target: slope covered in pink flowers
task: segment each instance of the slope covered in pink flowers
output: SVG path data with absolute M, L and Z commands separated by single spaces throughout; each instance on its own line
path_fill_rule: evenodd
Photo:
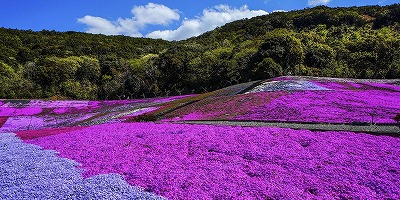
M 156 110 L 161 105 L 164 103 L 187 97 L 187 96 L 181 96 L 149 99 L 131 100 L 101 101 L 70 101 L 35 100 L 0 100 L 0 132 L 13 132 L 27 130 L 37 130 L 68 127 L 73 126 L 86 126 L 95 124 L 110 123 L 118 121 L 123 121 L 125 117 L 130 117 L 142 114 Z
M 174 120 L 221 120 L 219 119 L 238 120 L 276 121 L 295 122 L 330 123 L 364 123 L 391 124 L 396 123 L 393 119 L 400 111 L 400 88 L 399 81 L 377 82 L 373 80 L 353 80 L 321 78 L 321 79 L 298 77 L 287 77 L 283 79 L 268 80 L 249 91 L 245 94 L 241 94 L 230 97 L 215 97 L 202 100 L 174 111 L 168 114 L 167 118 Z
M 343 132 L 313 132 L 305 130 L 296 130 L 277 128 L 251 128 L 220 126 L 141 123 L 115 123 L 92 126 L 85 129 L 29 140 L 27 142 L 60 152 L 60 156 L 82 163 L 85 178 L 99 174 L 116 173 L 123 175 L 130 184 L 143 187 L 147 190 L 171 199 L 294 199 L 335 199 L 381 199 L 388 198 L 397 199 L 400 195 L 400 138 Z
M 72 195 L 76 197 L 132 197 L 146 199 L 280 199 L 400 199 L 400 138 L 396 134 L 381 136 L 341 131 L 323 131 L 295 130 L 287 128 L 176 124 L 190 120 L 270 121 L 278 122 L 321 123 L 335 123 L 352 125 L 373 123 L 397 128 L 394 119 L 400 112 L 400 80 L 363 80 L 308 77 L 280 77 L 273 79 L 236 85 L 206 94 L 135 100 L 97 101 L 4 100 L 0 100 L 0 127 L 1 159 L 6 165 L 0 167 L 0 188 L 0 198 L 13 199 L 38 194 L 42 197 Z M 58 182 L 56 190 L 40 188 L 50 186 L 47 180 Z M 133 122 L 140 119 L 155 120 L 155 122 Z M 85 188 L 91 188 L 88 194 Z

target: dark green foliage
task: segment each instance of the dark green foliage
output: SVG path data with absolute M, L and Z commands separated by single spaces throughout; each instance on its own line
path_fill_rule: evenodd
M 141 114 L 143 115 L 139 115 L 132 118 L 127 121 L 140 122 L 154 122 L 158 120 L 158 117 L 156 115 L 150 114 Z
M 269 58 L 266 58 L 258 64 L 256 68 L 255 67 L 253 71 L 255 79 L 266 79 L 281 76 L 283 75 L 283 71 L 282 67 L 278 64 L 271 58 L 267 57 Z
M 395 4 L 393 5 L 388 7 L 388 9 L 384 11 L 386 12 L 381 12 L 376 16 L 376 20 L 374 20 L 374 24 L 373 25 L 375 29 L 381 28 L 385 26 L 389 26 L 396 23 L 400 23 L 400 4 Z
M 397 122 L 397 123 L 400 128 L 400 114 L 397 114 L 393 119 Z
M 70 32 L 43 31 L 37 32 L 0 28 L 0 98 L 53 98 L 94 99 L 118 99 L 152 97 L 206 92 L 235 84 L 289 74 L 296 75 L 326 76 L 364 78 L 400 78 L 400 3 L 389 6 L 373 6 L 342 8 L 331 8 L 324 6 L 284 13 L 278 12 L 267 15 L 232 22 L 200 36 L 177 42 L 121 36 L 110 36 Z
M 271 58 L 286 70 L 302 64 L 304 59 L 304 52 L 300 40 L 294 36 L 294 32 L 290 32 L 285 29 L 278 29 L 267 33 L 263 42 L 259 48 L 259 54 L 260 58 Z
M 305 65 L 312 68 L 329 68 L 333 66 L 334 66 L 335 58 L 335 53 L 333 49 L 329 46 L 325 44 L 314 43 L 309 46 L 306 49 L 305 57 L 305 61 L 304 65 Z

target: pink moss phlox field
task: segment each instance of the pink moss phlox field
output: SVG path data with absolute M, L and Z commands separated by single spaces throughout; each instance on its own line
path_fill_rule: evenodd
M 151 102 L 156 103 L 164 103 L 169 102 L 180 99 L 190 97 L 195 95 L 191 94 L 190 94 L 188 95 L 175 96 L 167 97 L 155 98 L 151 99 Z
M 158 107 L 147 107 L 149 108 L 145 108 L 134 110 L 135 111 L 131 113 L 123 116 L 119 118 L 124 119 L 129 119 L 133 117 L 141 115 L 147 113 L 152 113 L 150 112 L 154 111 L 158 109 Z
M 40 114 L 42 112 L 42 108 L 36 107 L 28 107 L 24 108 L 19 108 L 15 110 L 14 115 L 15 116 L 30 116 Z
M 108 173 L 120 173 L 130 184 L 143 187 L 148 191 L 173 199 L 340 199 L 400 199 L 400 138 L 384 136 L 377 136 L 347 132 L 313 132 L 305 130 L 296 130 L 277 128 L 252 128 L 221 126 L 141 123 L 115 123 L 93 126 L 79 130 L 34 139 L 27 142 L 60 152 L 60 156 L 72 159 L 82 164 L 85 177 Z
M 335 82 L 329 81 L 312 81 L 315 83 L 323 87 L 330 88 L 328 89 L 335 90 L 383 90 L 395 92 L 400 92 L 400 86 L 393 83 L 387 83 L 381 82 L 383 83 L 377 82 L 361 82 L 343 81 L 339 82 L 339 81 Z
M 36 107 L 15 108 L 12 107 L 0 107 L 0 116 L 29 116 L 38 114 L 42 112 L 42 108 Z
M 342 82 L 334 82 L 318 81 L 312 81 L 315 83 L 323 87 L 333 90 L 344 90 L 349 89 L 349 86 L 347 86 Z
M 258 93 L 242 94 L 233 96 L 223 97 L 215 97 L 206 99 L 192 104 L 184 107 L 173 112 L 165 117 L 173 119 L 176 117 L 180 117 L 179 120 L 202 120 L 225 119 L 231 119 L 237 116 L 241 116 L 250 111 L 256 108 L 261 104 L 270 102 L 274 99 L 286 94 L 286 92 L 275 92 L 268 95 L 262 93 Z
M 371 122 L 373 117 L 373 123 L 394 123 L 393 117 L 400 112 L 400 93 L 394 92 L 373 90 L 349 91 L 300 91 L 277 98 L 270 103 L 266 103 L 260 106 L 256 109 L 249 110 L 245 115 L 236 117 L 235 119 L 258 120 L 294 121 L 299 122 L 317 122 L 340 123 L 367 122 Z M 269 95 L 269 93 L 264 93 L 264 95 Z
M 19 138 L 23 140 L 27 140 L 37 138 L 43 137 L 47 136 L 52 135 L 74 131 L 80 130 L 85 128 L 87 127 L 83 127 L 79 126 L 77 127 L 72 127 L 54 128 L 47 129 L 33 130 L 28 130 L 18 131 L 14 133 L 19 137 Z
M 6 121 L 7 121 L 8 117 L 0 117 L 0 129 Z
M 14 116 L 15 108 L 4 107 L 0 107 L 0 116 Z
M 184 96 L 179 96 L 160 98 L 129 100 L 118 100 L 92 101 L 82 100 L 84 101 L 70 100 L 1 100 L 0 109 L 0 117 L 2 117 L 0 132 L 11 132 L 27 130 L 36 130 L 48 128 L 53 128 L 69 126 L 84 125 L 89 125 L 103 123 L 114 123 L 122 120 L 117 119 L 126 115 L 130 117 L 156 110 L 159 107 L 154 107 L 160 104 L 178 99 L 187 97 L 192 95 L 182 95 Z M 138 112 L 132 112 L 136 110 Z
M 382 88 L 395 91 L 400 92 L 400 85 L 389 84 L 385 83 L 378 83 L 367 82 L 363 83 L 363 84 L 374 87 L 378 88 Z
M 23 130 L 35 130 L 44 128 L 47 124 L 44 120 L 43 118 L 32 116 L 16 116 L 12 117 L 8 117 L 7 121 L 0 127 L 0 133 L 5 132 L 13 132 Z
M 219 119 L 242 120 L 279 121 L 302 122 L 329 123 L 365 123 L 392 124 L 396 122 L 392 118 L 400 112 L 400 92 L 396 92 L 393 88 L 386 89 L 380 84 L 373 86 L 365 86 L 365 83 L 337 82 L 323 82 L 325 87 L 331 90 L 313 91 L 292 91 L 262 92 L 239 95 L 228 97 L 222 97 L 205 99 L 174 111 L 166 116 L 171 120 L 212 120 Z M 399 88 L 398 86 L 387 84 L 387 85 Z

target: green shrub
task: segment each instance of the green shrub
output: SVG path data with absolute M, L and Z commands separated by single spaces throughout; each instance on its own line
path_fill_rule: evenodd
M 399 127 L 400 127 L 400 114 L 397 114 L 393 119 L 397 122 Z
M 139 122 L 154 122 L 158 120 L 158 116 L 154 114 L 141 114 L 143 115 L 139 115 L 132 118 L 128 121 Z

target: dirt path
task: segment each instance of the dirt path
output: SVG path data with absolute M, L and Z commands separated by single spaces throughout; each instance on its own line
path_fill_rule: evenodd
M 342 131 L 359 132 L 368 133 L 376 135 L 388 135 L 398 137 L 400 136 L 400 128 L 397 126 L 383 125 L 361 126 L 346 124 L 327 124 L 323 123 L 317 124 L 309 124 L 286 122 L 271 122 L 249 121 L 230 121 L 180 121 L 174 123 L 198 124 L 223 125 L 233 126 L 256 127 L 263 126 L 276 127 L 298 129 L 303 129 L 315 131 Z

